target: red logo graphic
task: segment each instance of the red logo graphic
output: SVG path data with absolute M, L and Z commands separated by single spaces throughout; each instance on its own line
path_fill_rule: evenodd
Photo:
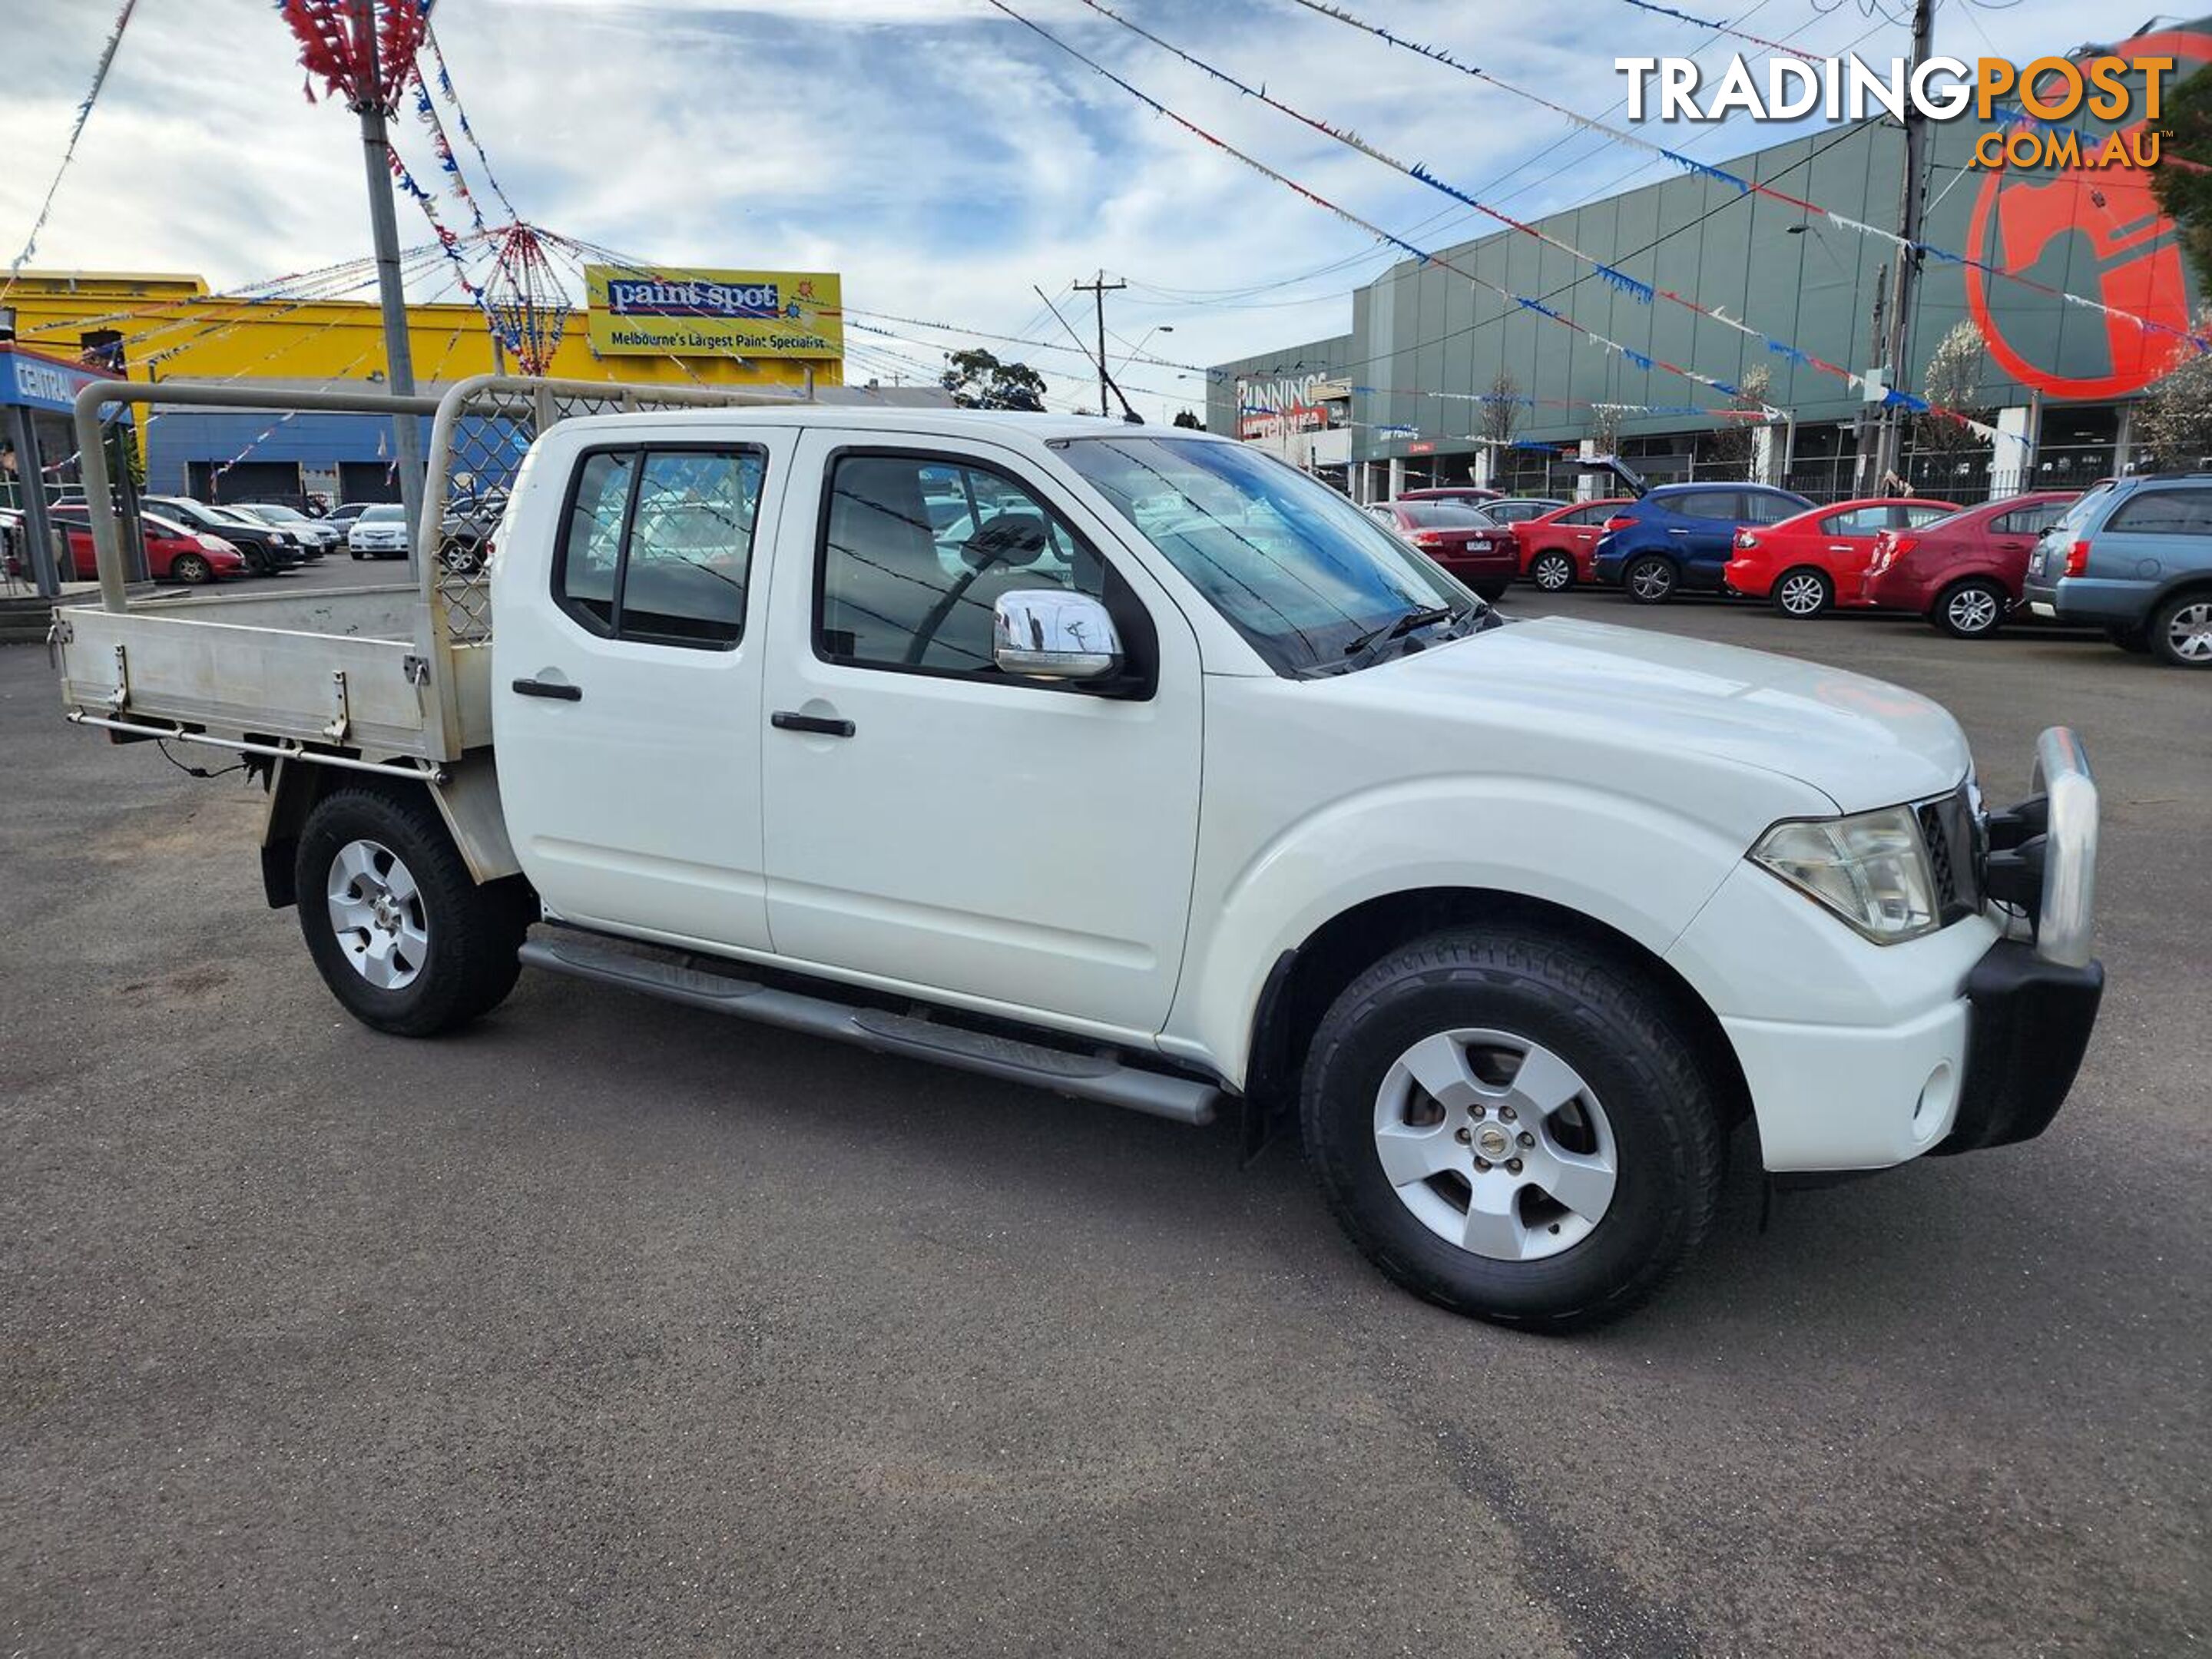
M 2163 326 L 2146 330 L 2127 317 L 2100 316 L 2108 345 L 2110 373 L 2086 377 L 2066 376 L 2051 362 L 2035 361 L 2008 337 L 1990 294 L 1993 278 L 1974 267 L 1966 272 L 1968 305 L 1995 360 L 2013 378 L 2057 398 L 2095 399 L 2134 393 L 2160 376 L 2186 344 L 2172 332 L 2190 328 L 2186 279 L 2172 222 L 2159 210 L 2146 170 L 2116 167 L 2026 172 L 1996 168 L 1984 180 L 1973 211 L 1968 246 L 1972 256 L 2008 272 L 2027 274 L 2044 253 L 2071 234 L 2085 240 L 2094 261 L 2095 285 L 2083 295 Z M 2212 61 L 2212 36 L 2167 31 L 2119 42 L 2112 51 L 2132 62 L 2142 57 L 2172 57 L 2176 64 L 2163 83 L 2169 91 L 2202 64 Z M 2005 283 L 2008 301 L 2064 302 Z M 2055 335 L 2038 349 L 2055 356 Z M 2082 294 L 2077 276 L 2066 285 Z

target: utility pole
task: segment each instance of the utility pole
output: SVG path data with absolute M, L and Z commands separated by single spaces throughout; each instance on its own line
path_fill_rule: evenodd
M 386 347 L 388 388 L 395 396 L 411 397 L 416 391 L 394 209 L 386 112 L 381 101 L 375 0 L 353 0 L 352 12 L 356 41 L 362 60 L 356 112 L 360 118 Z M 421 525 L 424 472 L 418 417 L 410 414 L 394 416 L 395 447 L 404 508 L 410 528 L 410 568 L 420 571 L 420 560 L 434 555 L 437 537 Z
M 1905 149 L 1899 233 L 1909 246 L 1899 250 L 1893 279 L 1887 322 L 1887 351 L 1890 387 L 1901 392 L 1905 387 L 1914 293 L 1922 258 L 1917 245 L 1921 238 L 1924 189 L 1927 118 L 1916 102 L 1908 102 L 1905 120 Z M 1899 468 L 1904 410 L 1887 405 L 1882 410 L 1873 486 L 1879 490 L 1883 479 Z M 1915 0 L 1910 77 L 1932 52 L 1934 0 Z
M 1072 285 L 1076 292 L 1092 292 L 1096 304 L 1097 335 L 1097 359 L 1100 374 L 1100 416 L 1110 418 L 1110 408 L 1108 401 L 1109 379 L 1106 368 L 1106 333 L 1103 318 L 1103 295 L 1105 292 L 1123 290 L 1128 284 L 1121 279 L 1110 284 L 1104 282 L 1103 267 L 1093 283 L 1086 284 L 1078 282 Z

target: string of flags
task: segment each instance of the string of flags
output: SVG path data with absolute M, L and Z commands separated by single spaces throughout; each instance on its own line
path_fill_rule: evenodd
M 5 283 L 0 283 L 0 299 L 11 289 L 22 267 L 35 257 L 37 239 L 48 221 L 59 185 L 73 161 L 79 143 L 133 15 L 137 0 L 124 0 L 99 58 L 88 90 L 78 104 L 63 155 L 42 200 L 23 246 L 10 263 Z
M 520 216 L 506 194 L 492 167 L 489 157 L 473 130 L 458 94 L 435 32 L 426 19 L 424 34 L 435 66 L 435 78 L 440 93 L 453 112 L 456 123 L 482 165 L 484 179 L 512 222 L 520 222 Z

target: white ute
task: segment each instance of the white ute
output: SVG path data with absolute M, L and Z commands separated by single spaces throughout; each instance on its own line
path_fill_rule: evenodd
M 1040 416 L 806 405 L 681 409 L 561 420 L 531 445 L 489 561 L 490 606 L 443 635 L 441 583 L 299 600 L 202 600 L 60 612 L 66 708 L 120 738 L 181 736 L 246 752 L 270 786 L 264 871 L 340 1003 L 377 1030 L 428 1037 L 486 1013 L 528 965 L 1199 1123 L 1235 1100 L 1250 1127 L 1294 1117 L 1327 1199 L 1358 1247 L 1402 1285 L 1464 1314 L 1555 1330 L 1616 1315 L 1649 1295 L 1687 1259 L 1711 1217 L 1729 1133 L 1748 1115 L 1770 1172 L 1860 1171 L 2037 1135 L 2063 1101 L 2094 1021 L 2103 973 L 2088 954 L 2098 805 L 2073 735 L 2044 735 L 2036 797 L 2006 813 L 1984 811 L 1962 732 L 1942 708 L 1892 685 L 1778 657 L 1572 620 L 1507 621 L 1323 485 L 1242 445 L 1200 434 Z

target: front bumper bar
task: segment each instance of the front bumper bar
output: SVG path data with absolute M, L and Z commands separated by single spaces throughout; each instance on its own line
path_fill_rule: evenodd
M 2033 933 L 2033 944 L 2014 938 L 2000 940 L 1978 962 L 1965 987 L 1971 1013 L 1964 1085 L 1951 1132 L 1931 1152 L 1952 1154 L 2029 1139 L 2047 1128 L 2071 1087 L 2094 1028 L 2104 984 L 2103 967 L 2091 955 L 2100 812 L 2097 790 L 2080 741 L 2070 729 L 2054 726 L 2039 738 L 2035 774 L 2041 793 L 2008 812 L 1991 814 L 1989 884 L 1991 896 L 2021 912 Z

